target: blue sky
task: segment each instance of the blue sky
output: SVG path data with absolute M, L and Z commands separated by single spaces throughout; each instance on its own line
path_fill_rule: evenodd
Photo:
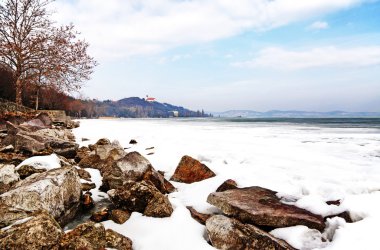
M 210 111 L 220 111 L 236 109 L 248 109 L 261 111 L 274 110 L 295 110 L 324 111 L 335 110 L 358 111 L 380 111 L 380 2 L 355 0 L 311 0 L 307 1 L 291 0 L 242 0 L 238 1 L 220 0 L 192 0 L 187 1 L 169 0 L 133 0 L 129 1 L 115 0 L 106 1 L 58 0 L 55 4 L 55 18 L 61 23 L 73 22 L 91 46 L 90 51 L 100 63 L 93 76 L 82 91 L 85 97 L 116 100 L 126 97 L 151 95 L 161 101 L 196 109 L 204 109 Z

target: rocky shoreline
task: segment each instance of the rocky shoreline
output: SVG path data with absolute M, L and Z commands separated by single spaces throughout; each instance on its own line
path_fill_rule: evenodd
M 111 220 L 119 224 L 125 223 L 134 211 L 149 217 L 163 218 L 170 217 L 174 209 L 167 195 L 177 190 L 171 182 L 192 183 L 215 177 L 215 173 L 205 165 L 189 156 L 183 156 L 170 180 L 165 179 L 164 173 L 157 171 L 147 159 L 137 152 L 128 152 L 116 141 L 112 142 L 105 138 L 99 139 L 95 144 L 79 148 L 71 129 L 79 125 L 71 121 L 64 124 L 54 124 L 48 114 L 43 113 L 33 117 L 21 117 L 0 121 L 0 249 L 133 249 L 133 243 L 129 238 L 110 229 L 105 229 L 101 222 Z M 260 187 L 240 187 L 232 180 L 227 180 L 214 192 L 206 200 L 219 209 L 216 214 L 203 214 L 188 206 L 189 215 L 205 226 L 206 240 L 217 249 L 295 249 L 286 242 L 276 238 L 268 232 L 274 229 L 302 225 L 322 232 L 326 228 L 325 218 L 295 206 L 287 204 L 276 195 L 277 192 Z M 65 226 L 76 220 L 85 213 L 91 213 L 90 218 L 71 230 L 64 231 Z M 98 190 L 109 194 L 105 198 L 109 205 L 101 207 L 93 197 L 93 193 Z M 95 185 L 93 177 L 86 169 L 98 169 L 102 178 L 100 186 Z M 352 222 L 349 214 L 345 212 L 336 216 L 344 218 L 348 222 Z M 339 206 L 339 201 L 332 201 L 331 205 Z

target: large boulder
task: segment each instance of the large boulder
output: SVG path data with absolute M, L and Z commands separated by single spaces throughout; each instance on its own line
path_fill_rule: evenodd
M 102 186 L 103 190 L 116 189 L 122 187 L 126 182 L 130 181 L 134 181 L 136 182 L 144 180 L 144 181 L 152 183 L 160 192 L 165 193 L 169 193 L 166 187 L 170 187 L 165 181 L 164 177 L 160 174 L 154 169 L 149 161 L 138 152 L 131 152 L 126 155 L 122 158 L 114 162 L 110 165 L 106 165 L 101 171 L 103 178 L 103 184 Z
M 4 228 L 0 230 L 0 249 L 23 249 L 27 250 L 42 249 L 57 249 L 59 241 L 63 233 L 63 232 L 59 225 L 49 213 L 45 211 L 40 211 L 30 217 L 20 220 L 16 222 L 11 226 Z
M 197 160 L 189 156 L 183 156 L 174 173 L 170 180 L 173 181 L 187 183 L 189 184 L 194 182 L 198 182 L 215 176 L 215 173 L 211 170 L 205 165 L 201 163 Z
M 80 179 L 76 171 L 73 167 L 63 167 L 48 171 L 44 173 L 33 175 L 17 183 L 12 190 L 0 195 L 0 204 L 8 205 L 14 208 L 31 212 L 43 209 L 49 212 L 62 226 L 74 217 L 80 205 L 81 189 Z
M 222 210 L 222 212 L 230 216 L 238 218 L 241 222 L 278 228 L 279 227 L 288 227 L 298 225 L 304 225 L 310 228 L 317 229 L 321 231 L 325 228 L 325 224 L 323 218 L 308 211 L 295 206 L 282 203 L 276 195 L 276 192 L 271 190 L 259 187 L 249 187 L 245 188 L 240 188 L 229 190 L 222 192 L 215 192 L 210 194 L 207 199 L 208 202 Z
M 124 184 L 122 188 L 109 190 L 108 194 L 115 207 L 132 212 L 136 211 L 142 213 L 147 216 L 154 217 L 168 217 L 172 215 L 173 209 L 168 197 L 161 193 L 158 189 L 144 181 L 138 182 L 129 181 Z
M 252 225 L 242 223 L 238 220 L 221 215 L 215 215 L 206 221 L 206 228 L 211 243 L 216 249 L 231 250 L 239 249 L 252 250 L 295 250 L 290 245 L 283 241 L 274 237 L 262 230 Z

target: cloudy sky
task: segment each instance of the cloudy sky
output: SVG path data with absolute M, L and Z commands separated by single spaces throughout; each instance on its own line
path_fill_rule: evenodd
M 236 109 L 246 109 L 265 111 L 274 109 L 285 110 L 293 109 L 315 111 L 343 110 L 350 111 L 380 111 L 380 1 L 369 0 L 160 0 L 58 0 L 53 4 L 56 11 L 54 18 L 60 23 L 72 22 L 90 44 L 90 52 L 100 64 L 82 92 L 87 97 L 92 98 L 117 100 L 125 97 L 150 95 L 161 101 L 196 109 L 203 108 L 208 111 L 220 111 Z

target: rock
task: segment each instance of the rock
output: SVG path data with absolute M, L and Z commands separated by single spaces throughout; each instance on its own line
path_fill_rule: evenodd
M 50 213 L 61 225 L 64 225 L 75 216 L 80 204 L 81 190 L 80 180 L 75 169 L 72 167 L 64 167 L 55 169 L 36 175 L 31 176 L 24 180 L 17 182 L 13 189 L 1 195 L 0 196 L 0 204 L 7 205 L 19 209 L 31 212 L 43 209 Z
M 216 192 L 222 192 L 227 190 L 236 189 L 237 187 L 237 183 L 233 180 L 229 179 L 224 182 L 217 188 Z
M 81 142 L 88 141 L 90 140 L 87 138 L 82 138 L 81 140 L 83 141 Z
M 115 209 L 111 211 L 110 215 L 110 219 L 114 221 L 115 223 L 122 224 L 124 223 L 130 218 L 131 214 L 127 211 L 121 210 L 119 209 Z
M 115 141 L 111 143 L 108 139 L 101 139 L 95 144 L 88 148 L 83 148 L 77 153 L 76 157 L 76 161 L 79 162 L 79 166 L 83 168 L 93 168 L 97 169 L 102 170 L 102 168 L 109 168 L 109 165 L 112 165 L 113 162 L 118 160 L 125 156 L 126 154 L 125 150 L 120 146 L 119 142 Z
M 181 182 L 191 184 L 189 183 L 198 182 L 215 176 L 215 173 L 212 171 L 205 165 L 201 163 L 197 160 L 189 156 L 183 156 L 175 171 L 174 175 L 172 176 L 170 180 L 173 181 Z
M 218 249 L 229 249 L 234 250 L 234 249 L 257 250 L 294 250 L 291 246 L 284 241 L 276 238 L 256 227 L 252 225 L 242 223 L 238 220 L 221 215 L 215 215 L 206 221 L 206 228 L 212 245 Z
M 103 165 L 101 160 L 99 156 L 92 154 L 94 155 L 89 155 L 86 157 L 80 160 L 78 164 L 81 168 L 90 168 L 101 169 L 101 168 Z
M 154 186 L 150 185 L 144 181 L 138 182 L 129 181 L 123 185 L 123 187 L 119 189 L 115 189 L 108 191 L 108 195 L 115 206 L 124 210 L 128 210 L 130 212 L 136 211 L 142 213 L 147 216 L 154 217 L 168 217 L 172 214 L 173 210 L 171 203 L 170 204 L 169 199 L 156 188 Z
M 99 211 L 92 214 L 90 218 L 90 220 L 94 221 L 95 222 L 100 222 L 104 221 L 109 220 L 110 214 L 110 210 L 107 208 L 103 208 L 103 209 Z
M 11 184 L 11 185 L 19 181 L 20 180 L 20 176 L 19 175 L 15 170 L 15 166 L 13 165 L 8 165 L 0 164 L 0 184 Z
M 84 191 L 90 191 L 92 189 L 96 188 L 96 185 L 93 183 L 89 183 L 85 182 L 87 183 L 81 183 L 81 190 Z
M 14 152 L 14 148 L 13 145 L 10 145 L 0 148 L 0 152 L 3 153 L 5 153 Z
M 28 157 L 22 154 L 16 153 L 1 153 L 0 151 L 0 163 L 6 164 L 10 164 L 17 165 L 19 164 L 26 159 Z
M 164 179 L 164 186 L 166 193 L 171 193 L 177 191 L 175 187 L 174 188 L 173 184 L 168 181 L 169 180 Z
M 53 152 L 68 159 L 75 158 L 77 149 L 78 149 L 78 144 L 74 143 L 74 142 L 57 139 L 53 139 L 49 141 L 49 139 L 46 140 L 48 141 L 44 144 L 48 147 L 52 148 Z
M 33 132 L 36 134 L 45 137 L 52 137 L 67 141 L 71 141 L 73 142 L 75 141 L 75 137 L 72 131 L 68 129 L 64 129 L 60 128 L 61 129 L 55 128 L 57 129 L 41 129 L 37 131 Z
M 50 127 L 52 124 L 53 123 L 51 118 L 47 113 L 43 112 L 37 115 L 35 119 L 36 119 L 40 120 L 43 124 L 45 126 Z
M 59 240 L 63 233 L 59 225 L 49 213 L 45 211 L 36 212 L 36 213 L 30 217 L 18 221 L 11 226 L 0 230 L 0 249 L 23 249 L 27 250 L 42 249 L 57 249 L 58 244 Z
M 11 145 L 15 148 L 15 152 L 19 152 L 28 155 L 38 155 L 38 153 L 46 151 L 50 149 L 57 154 L 63 156 L 67 158 L 74 158 L 79 145 L 69 140 L 65 140 L 55 136 L 53 136 L 49 133 L 55 134 L 57 130 L 40 130 L 33 132 L 28 129 L 21 126 L 17 126 L 8 122 L 7 121 L 8 135 L 2 141 L 2 145 Z
M 107 145 L 111 144 L 110 140 L 106 138 L 103 138 L 99 139 L 96 143 L 96 145 Z
M 29 212 L 11 207 L 3 204 L 0 204 L 0 228 L 2 228 L 10 225 L 14 223 L 19 220 L 23 219 L 30 216 L 31 214 L 31 212 Z
M 125 182 L 132 181 L 138 182 L 144 180 L 151 183 L 159 190 L 163 193 L 167 193 L 163 176 L 158 173 L 147 159 L 137 152 L 131 152 L 126 155 L 122 158 L 108 165 L 106 163 L 101 170 L 103 181 L 102 190 L 106 191 L 110 189 L 114 189 L 119 188 L 123 186 Z
M 326 201 L 326 204 L 330 205 L 334 205 L 339 206 L 341 205 L 341 200 L 336 200 L 332 201 Z
M 190 211 L 191 217 L 201 224 L 204 225 L 205 225 L 206 221 L 213 215 L 207 214 L 200 213 L 193 208 L 194 207 L 189 206 L 185 207 Z
M 129 143 L 130 144 L 137 144 L 137 141 L 135 139 L 131 139 Z
M 76 168 L 77 171 L 80 178 L 85 180 L 87 181 L 91 181 L 91 174 L 87 171 L 83 169 L 79 168 Z
M 132 250 L 132 241 L 128 238 L 116 232 L 111 229 L 107 229 L 106 232 L 106 247 L 109 248 L 120 250 Z
M 23 165 L 17 169 L 17 172 L 22 180 L 28 177 L 33 174 L 38 173 L 42 173 L 48 171 L 44 168 L 38 169 L 32 166 L 27 165 Z
M 209 203 L 221 209 L 224 214 L 235 217 L 244 223 L 248 223 L 258 225 L 278 228 L 279 227 L 288 227 L 298 225 L 304 225 L 310 228 L 322 231 L 325 227 L 323 218 L 308 211 L 291 205 L 281 203 L 275 192 L 271 190 L 259 187 L 249 187 L 245 188 L 239 188 L 222 192 L 215 192 L 210 194 L 207 199 Z
M 83 146 L 79 148 L 76 153 L 77 153 L 74 159 L 76 163 L 78 163 L 83 159 L 87 157 L 88 157 L 91 152 L 91 150 L 87 147 Z
M 106 234 L 105 229 L 103 225 L 99 223 L 90 222 L 86 222 L 78 226 L 71 231 L 63 235 L 59 243 L 60 249 L 104 249 L 106 246 Z
M 88 192 L 86 193 L 82 196 L 82 207 L 84 210 L 88 210 L 94 207 L 94 202 L 91 196 L 91 193 Z

